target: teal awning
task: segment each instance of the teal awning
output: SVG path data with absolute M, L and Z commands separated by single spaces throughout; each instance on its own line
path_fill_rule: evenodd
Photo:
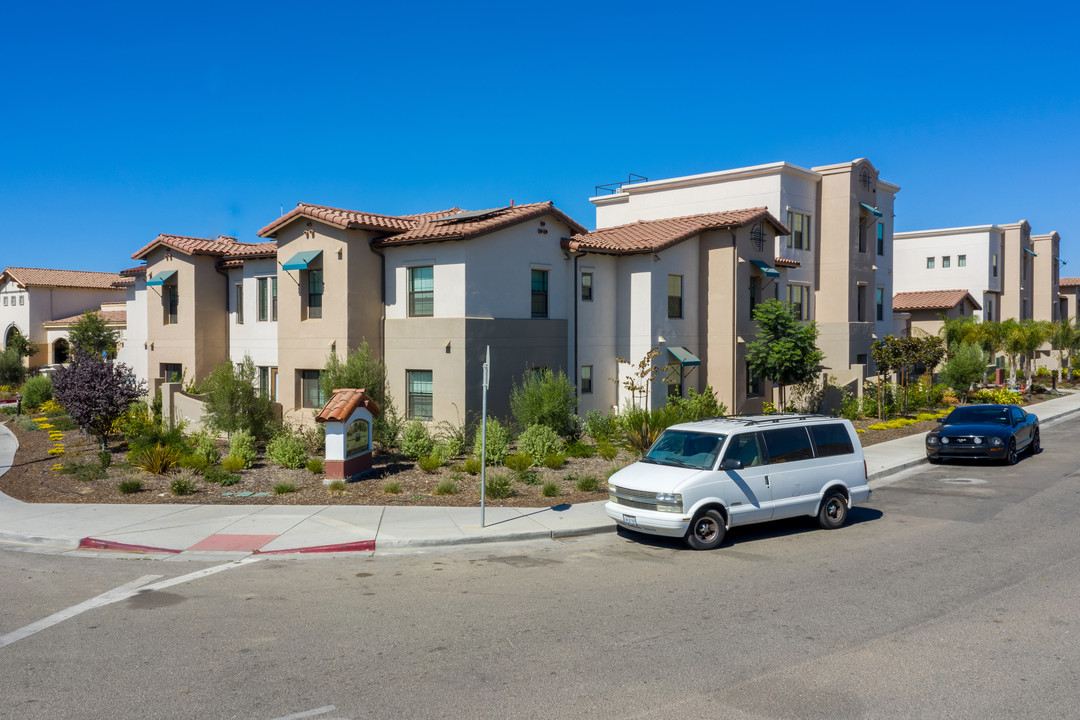
M 162 286 L 171 280 L 176 274 L 176 270 L 169 270 L 167 271 L 163 271 L 156 274 L 149 280 L 147 282 L 147 287 L 156 286 Z
M 281 266 L 286 270 L 304 270 L 308 269 L 308 265 L 321 255 L 322 251 L 318 250 L 306 251 L 297 253 Z
M 876 208 L 872 207 L 865 203 L 860 203 L 860 206 L 867 210 L 874 216 L 879 218 L 883 216 L 883 213 Z
M 667 350 L 678 362 L 678 364 L 685 366 L 700 366 L 700 359 L 684 347 L 668 347 Z
M 766 277 L 780 277 L 780 272 L 766 262 L 758 260 L 751 260 L 751 263 L 761 270 Z
M 1035 257 L 1037 257 L 1037 253 L 1027 248 L 1024 248 L 1024 251 Z
M 1066 265 L 1068 263 L 1065 261 L 1058 256 L 1054 256 L 1054 260 L 1062 264 L 1062 265 Z

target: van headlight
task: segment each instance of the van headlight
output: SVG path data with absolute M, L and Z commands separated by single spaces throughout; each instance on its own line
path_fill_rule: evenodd
M 662 512 L 682 513 L 682 496 L 678 493 L 656 493 L 656 510 Z

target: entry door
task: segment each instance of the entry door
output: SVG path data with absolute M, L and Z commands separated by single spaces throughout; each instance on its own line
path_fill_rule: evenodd
M 769 473 L 770 467 L 765 462 L 766 456 L 761 445 L 760 435 L 756 431 L 734 435 L 729 442 L 724 455 L 724 459 L 736 459 L 744 463 L 740 470 L 718 470 L 717 474 L 724 476 L 729 481 L 725 499 L 727 501 L 731 525 L 743 525 L 770 520 L 773 513 L 773 497 Z

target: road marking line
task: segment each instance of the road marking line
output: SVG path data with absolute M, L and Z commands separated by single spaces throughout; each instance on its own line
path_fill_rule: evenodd
M 147 575 L 83 602 L 60 611 L 43 619 L 0 637 L 0 648 L 4 647 L 87 611 L 130 598 L 142 592 L 160 590 L 204 577 L 248 563 L 257 561 L 261 558 L 246 558 L 239 561 L 207 568 L 182 576 L 147 585 L 163 575 Z
M 273 719 L 276 720 L 297 720 L 327 713 L 333 711 L 336 706 L 331 705 L 323 707 Z

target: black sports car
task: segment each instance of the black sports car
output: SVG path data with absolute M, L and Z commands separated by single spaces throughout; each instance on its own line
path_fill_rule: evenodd
M 1030 449 L 1033 455 L 1041 452 L 1038 418 L 1020 407 L 1011 405 L 966 405 L 957 407 L 947 416 L 938 420 L 941 426 L 927 434 L 925 441 L 927 459 L 932 463 L 939 463 L 948 458 L 982 458 L 1003 460 L 1007 464 L 1016 464 L 1019 451 Z

